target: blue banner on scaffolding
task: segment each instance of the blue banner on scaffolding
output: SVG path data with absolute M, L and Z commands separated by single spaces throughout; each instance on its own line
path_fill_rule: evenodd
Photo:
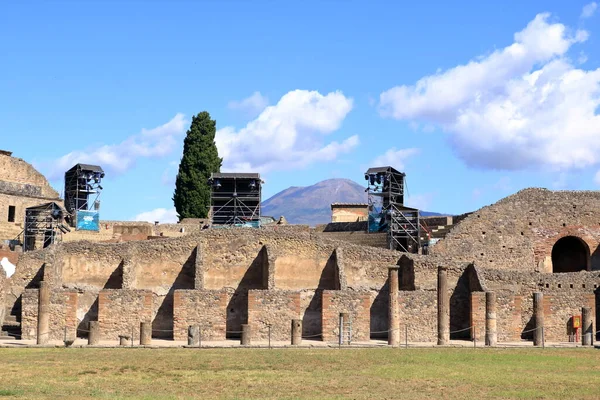
M 90 211 L 86 210 L 77 211 L 76 218 L 76 230 L 95 231 L 99 231 L 99 212 L 91 210 Z
M 383 207 L 382 198 L 379 196 L 374 196 L 370 201 L 368 209 L 368 233 L 387 232 L 388 225 L 385 217 L 385 213 Z

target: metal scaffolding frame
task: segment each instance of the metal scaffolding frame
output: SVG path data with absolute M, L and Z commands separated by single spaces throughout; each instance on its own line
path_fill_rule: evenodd
M 67 220 L 72 227 L 77 226 L 77 213 L 81 211 L 86 212 L 98 212 L 100 207 L 100 197 L 102 189 L 101 182 L 105 175 L 103 170 L 100 166 L 84 164 L 77 164 L 65 173 L 65 187 L 64 192 L 65 202 L 65 208 L 68 213 Z
M 25 252 L 47 247 L 52 244 L 62 241 L 62 234 L 71 230 L 64 224 L 64 218 L 66 214 L 66 210 L 57 203 L 51 202 L 41 205 L 27 208 L 25 211 L 25 220 L 23 234 L 23 251 Z
M 261 223 L 261 189 L 263 183 L 258 173 L 213 173 L 207 182 L 211 188 L 211 203 L 209 215 L 212 226 L 237 226 L 260 227 Z
M 369 211 L 369 219 L 368 232 L 388 232 L 388 244 L 390 249 L 413 253 L 417 253 L 421 247 L 421 227 L 419 210 L 404 206 L 405 180 L 406 175 L 390 166 L 367 169 L 366 175 Z

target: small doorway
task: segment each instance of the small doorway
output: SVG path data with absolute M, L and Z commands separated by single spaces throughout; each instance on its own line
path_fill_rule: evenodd
M 8 222 L 15 222 L 16 207 L 11 205 L 8 208 Z

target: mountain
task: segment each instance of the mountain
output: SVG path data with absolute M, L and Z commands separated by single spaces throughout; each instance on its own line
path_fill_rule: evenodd
M 329 179 L 317 183 L 311 186 L 303 187 L 291 187 L 276 194 L 262 203 L 261 214 L 278 218 L 283 215 L 290 224 L 304 224 L 313 226 L 319 224 L 331 222 L 331 204 L 336 202 L 343 203 L 367 203 L 366 187 L 348 179 Z M 425 216 L 444 215 L 438 213 L 424 211 L 420 214 Z
M 283 215 L 290 224 L 305 224 L 313 226 L 319 224 L 331 222 L 331 203 L 339 202 L 348 203 L 367 203 L 367 197 L 365 187 L 349 179 L 329 179 L 317 183 L 311 186 L 303 187 L 291 187 L 276 194 L 262 203 L 261 214 L 278 218 Z

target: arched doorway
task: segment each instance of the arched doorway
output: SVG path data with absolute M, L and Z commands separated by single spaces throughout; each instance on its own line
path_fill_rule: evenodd
M 590 250 L 586 243 L 580 238 L 573 236 L 567 236 L 558 240 L 553 247 L 551 257 L 552 259 L 553 273 L 575 272 L 589 270 L 590 262 Z

